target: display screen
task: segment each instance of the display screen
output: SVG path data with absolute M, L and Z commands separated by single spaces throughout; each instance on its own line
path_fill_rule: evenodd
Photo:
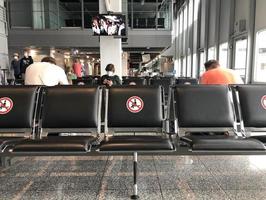
M 126 36 L 126 19 L 125 15 L 99 15 L 92 18 L 92 26 L 93 34 L 99 36 Z

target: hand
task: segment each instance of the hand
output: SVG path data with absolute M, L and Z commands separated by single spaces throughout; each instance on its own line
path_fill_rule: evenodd
M 106 79 L 104 79 L 103 84 L 108 84 L 108 80 Z
M 108 80 L 107 83 L 110 88 L 113 84 L 112 80 Z

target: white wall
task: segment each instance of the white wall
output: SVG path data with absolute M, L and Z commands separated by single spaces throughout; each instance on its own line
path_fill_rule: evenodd
M 264 0 L 257 0 L 256 5 L 256 17 L 255 32 L 260 31 L 258 30 L 266 29 L 266 19 L 265 21 L 266 13 L 265 15 L 266 7 L 266 1 Z
M 8 55 L 8 49 L 7 40 L 5 24 L 3 21 L 0 21 L 0 65 L 2 69 L 7 68 L 8 68 L 9 64 Z M 0 0 L 0 7 L 3 7 L 4 5 L 4 0 Z M 3 15 L 3 13 L 0 13 L 0 15 Z
M 238 29 L 238 24 L 236 24 L 240 21 L 238 20 L 246 20 L 246 28 L 248 31 L 249 27 L 250 11 L 250 1 L 255 1 L 253 0 L 236 0 L 235 15 L 235 25 L 234 29 L 236 34 L 238 33 L 237 27 Z

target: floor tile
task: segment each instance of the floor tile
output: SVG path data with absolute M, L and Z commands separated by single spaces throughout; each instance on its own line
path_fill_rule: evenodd
M 265 199 L 266 195 L 266 191 L 264 190 L 225 190 L 225 193 L 229 196 L 231 200 L 261 200 Z

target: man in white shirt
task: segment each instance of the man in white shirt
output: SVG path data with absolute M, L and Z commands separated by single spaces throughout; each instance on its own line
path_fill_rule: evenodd
M 62 85 L 68 85 L 68 82 L 67 77 L 64 71 L 61 67 L 57 66 L 54 58 L 50 57 L 46 57 L 41 60 L 41 62 L 37 62 L 32 64 L 26 69 L 25 78 L 25 85 L 39 85 L 54 86 L 59 84 Z

